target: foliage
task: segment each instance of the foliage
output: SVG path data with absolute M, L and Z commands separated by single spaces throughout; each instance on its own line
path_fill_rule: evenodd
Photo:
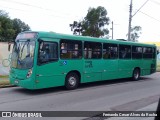
M 74 21 L 73 24 L 70 24 L 71 30 L 72 32 L 73 30 L 73 34 L 78 34 L 84 36 L 98 37 L 102 37 L 108 34 L 109 32 L 109 31 L 106 27 L 106 25 L 109 25 L 109 17 L 105 17 L 107 16 L 107 11 L 104 7 L 100 6 L 96 8 L 89 8 L 88 12 L 85 18 L 81 21 L 80 22 Z
M 0 10 L 0 16 L 2 16 L 8 18 L 9 17 L 7 12 L 6 12 L 2 10 Z
M 72 30 L 74 35 L 80 34 L 78 35 L 81 35 L 82 31 L 82 22 L 80 22 L 74 21 L 73 24 L 70 24 L 71 30 L 71 32 Z
M 5 42 L 10 41 L 15 39 L 16 35 L 20 32 L 27 31 L 25 30 L 30 30 L 30 27 L 23 22 L 19 19 L 16 18 L 12 20 L 5 11 L 1 10 L 0 11 L 0 41 Z
M 30 30 L 30 26 L 29 28 L 28 24 L 26 24 L 19 19 L 16 18 L 12 20 L 13 24 L 13 28 L 15 31 L 14 40 L 16 38 L 17 34 L 21 32 Z
M 7 14 L 3 15 L 3 13 L 0 17 L 0 41 L 6 42 L 4 41 L 8 40 L 12 40 L 13 36 L 14 36 L 15 32 L 13 28 L 12 20 L 7 16 L 5 15 Z
M 131 28 L 131 34 L 130 35 L 131 39 L 130 37 L 131 41 L 136 42 L 138 41 L 138 39 L 140 36 L 142 30 L 141 26 L 135 26 Z

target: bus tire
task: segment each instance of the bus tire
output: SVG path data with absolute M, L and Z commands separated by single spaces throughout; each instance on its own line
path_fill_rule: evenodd
M 140 69 L 136 68 L 135 68 L 133 72 L 132 79 L 136 81 L 137 80 L 139 80 L 140 76 Z
M 76 89 L 78 87 L 79 83 L 79 77 L 76 73 L 72 72 L 70 73 L 66 76 L 65 85 L 66 89 L 71 90 Z

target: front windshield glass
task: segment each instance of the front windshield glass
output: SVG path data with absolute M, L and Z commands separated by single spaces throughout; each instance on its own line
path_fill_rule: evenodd
M 23 40 L 19 40 L 15 42 L 13 49 L 11 60 L 11 67 L 21 69 L 27 69 L 32 68 L 33 64 L 34 49 L 35 47 L 35 41 L 25 40 L 21 41 Z

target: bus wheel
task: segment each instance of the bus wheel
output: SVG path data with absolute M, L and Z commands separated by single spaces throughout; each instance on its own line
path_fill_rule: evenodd
M 139 80 L 140 76 L 140 70 L 137 68 L 135 68 L 133 72 L 132 79 L 135 80 Z
M 69 90 L 72 90 L 77 88 L 79 84 L 79 77 L 76 73 L 73 72 L 69 73 L 66 77 L 65 83 L 65 87 Z

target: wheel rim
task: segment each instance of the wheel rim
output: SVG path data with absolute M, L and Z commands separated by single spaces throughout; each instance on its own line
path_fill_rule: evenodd
M 76 84 L 76 78 L 72 76 L 73 77 L 70 77 L 68 81 L 70 86 L 75 86 Z
M 134 73 L 134 78 L 137 79 L 139 78 L 139 73 L 137 69 Z

